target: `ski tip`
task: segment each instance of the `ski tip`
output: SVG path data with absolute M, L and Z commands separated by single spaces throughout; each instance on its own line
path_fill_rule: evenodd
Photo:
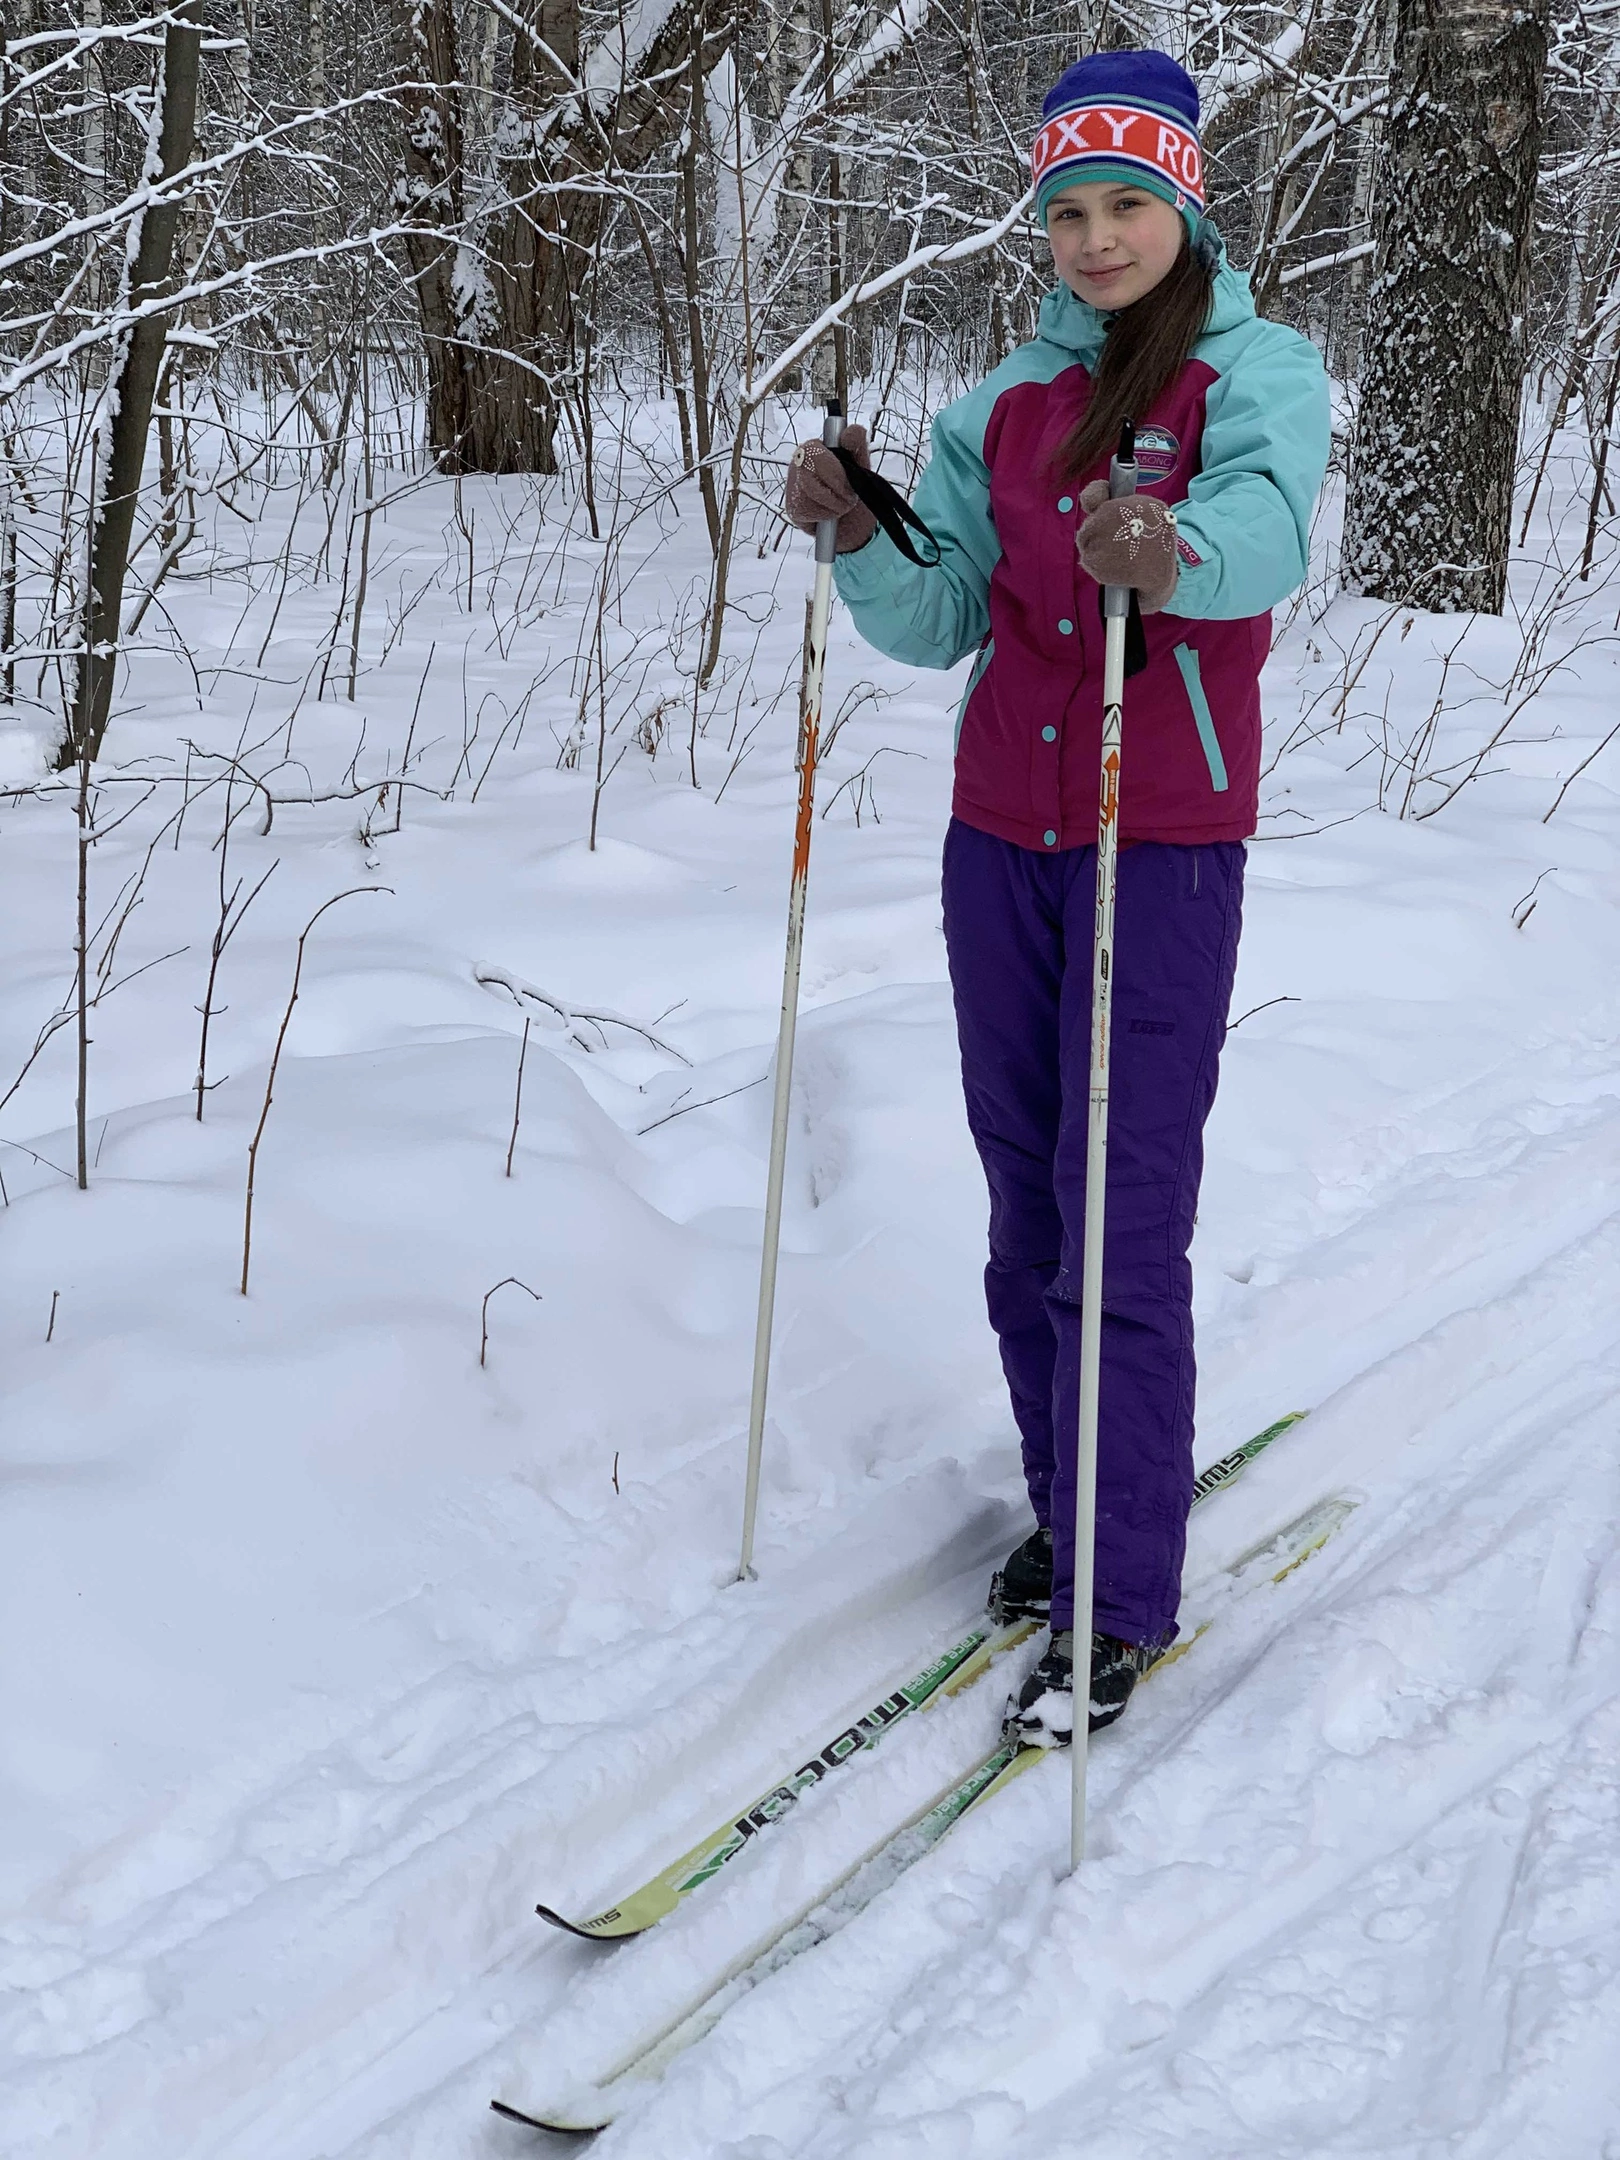
M 623 1910 L 616 1908 L 583 1923 L 573 1921 L 543 1903 L 536 1903 L 535 1912 L 549 1924 L 580 1939 L 596 1943 L 608 1943 L 629 1938 L 642 1932 L 651 1922 L 625 1924 Z
M 518 2109 L 498 2099 L 492 2099 L 489 2104 L 492 2111 L 502 2118 L 530 2128 L 573 2137 L 591 2137 L 608 2126 L 608 2118 L 588 2124 L 547 2120 Z
M 595 1941 L 601 1939 L 587 1927 L 574 1922 L 543 1903 L 537 1903 L 535 1910 L 538 1916 L 551 1925 L 580 1939 Z

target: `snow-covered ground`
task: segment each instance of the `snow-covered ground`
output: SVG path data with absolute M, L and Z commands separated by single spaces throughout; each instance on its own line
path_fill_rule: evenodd
M 670 625 L 691 624 L 702 520 L 648 515 L 623 538 L 624 596 L 604 617 L 613 699 L 593 850 L 597 711 L 571 675 L 604 559 L 515 484 L 432 484 L 379 515 L 354 702 L 345 635 L 321 701 L 309 673 L 338 601 L 337 574 L 277 576 L 286 508 L 219 522 L 211 574 L 164 589 L 195 662 L 142 658 L 107 750 L 92 922 L 141 887 L 113 964 L 91 1031 L 88 1194 L 73 1187 L 71 1031 L 56 1037 L 0 1112 L 0 1562 L 4 1623 L 0 2150 L 36 2160 L 500 2160 L 557 2145 L 487 2113 L 492 2092 L 544 2097 L 600 2072 L 989 1742 L 1000 1682 L 904 1725 L 651 1937 L 612 1951 L 545 1930 L 534 1900 L 591 1910 L 672 1857 L 916 1666 L 978 1608 L 988 1566 L 1023 1530 L 1016 1454 L 980 1300 L 984 1202 L 959 1103 L 936 898 L 956 685 L 887 664 L 835 620 L 828 713 L 845 710 L 820 791 L 758 1583 L 732 1585 L 786 881 L 804 552 L 797 544 L 745 556 L 725 675 L 695 747 Z M 1526 632 L 1317 599 L 1287 624 L 1267 678 L 1275 747 L 1198 1233 L 1202 1459 L 1294 1408 L 1312 1415 L 1196 1524 L 1190 1585 L 1325 1498 L 1356 1503 L 1329 1547 L 1158 1676 L 1094 1757 L 1093 1860 L 1065 1881 L 1067 1781 L 1043 1767 L 978 1814 L 824 1944 L 755 1989 L 598 2143 L 609 2160 L 1615 2160 L 1620 2153 L 1620 1296 L 1620 743 L 1553 798 L 1614 722 L 1620 653 L 1604 570 L 1552 611 L 1554 537 L 1540 520 L 1514 589 L 1546 675 L 1508 693 Z M 0 800 L 0 1094 L 65 994 L 73 945 L 73 804 L 61 793 Z M 220 885 L 227 753 L 278 796 L 239 781 L 224 889 L 272 874 L 222 956 L 203 1122 L 190 1091 Z M 246 1164 L 304 924 L 351 888 L 313 928 L 258 1157 L 249 1295 L 239 1294 Z M 1444 673 L 1444 708 L 1418 753 L 1450 785 L 1524 691 L 1540 687 L 1449 805 L 1389 761 L 1426 729 Z M 0 785 L 38 774 L 28 724 L 0 718 Z M 375 800 L 409 748 L 412 787 Z

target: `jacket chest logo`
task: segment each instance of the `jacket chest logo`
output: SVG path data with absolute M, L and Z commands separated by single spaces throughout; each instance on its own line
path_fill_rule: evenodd
M 1181 445 L 1176 435 L 1164 426 L 1148 425 L 1137 428 L 1135 438 L 1135 454 L 1140 479 L 1150 485 L 1168 479 L 1176 468 L 1181 452 Z

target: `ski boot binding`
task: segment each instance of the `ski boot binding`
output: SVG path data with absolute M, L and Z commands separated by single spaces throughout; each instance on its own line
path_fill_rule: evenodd
M 1003 1730 L 1004 1739 L 1048 1748 L 1070 1746 L 1073 1738 L 1073 1631 L 1065 1630 L 1055 1634 L 1015 1700 L 1010 1700 Z M 1139 1679 L 1163 1656 L 1168 1644 L 1130 1644 L 1106 1634 L 1092 1634 L 1088 1730 L 1093 1733 L 1115 1722 L 1122 1714 Z
M 1025 1619 L 1044 1623 L 1049 1620 L 1052 1590 L 1053 1540 L 1051 1529 L 1037 1529 L 1009 1557 L 1004 1566 L 993 1575 L 987 1610 L 996 1625 L 1003 1626 Z

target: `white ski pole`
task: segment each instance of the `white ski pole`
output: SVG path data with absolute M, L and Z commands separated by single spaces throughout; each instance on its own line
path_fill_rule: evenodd
M 792 1073 L 795 1041 L 824 666 L 838 519 L 820 521 L 815 534 L 815 581 L 808 609 L 802 673 L 797 767 L 799 782 L 774 1095 L 752 1384 L 744 1513 L 738 1582 L 751 1578 L 769 1374 Z M 844 423 L 839 402 L 828 400 L 822 440 L 829 449 L 838 447 Z
M 1124 670 L 1132 588 L 1107 585 L 1103 595 L 1105 635 L 1099 824 L 1097 848 L 1090 1075 L 1081 1314 L 1074 1585 L 1071 1871 L 1081 1867 L 1085 1845 L 1096 1498 L 1111 1020 Z M 1125 422 L 1109 476 L 1110 497 L 1134 495 L 1137 480 L 1132 423 Z

